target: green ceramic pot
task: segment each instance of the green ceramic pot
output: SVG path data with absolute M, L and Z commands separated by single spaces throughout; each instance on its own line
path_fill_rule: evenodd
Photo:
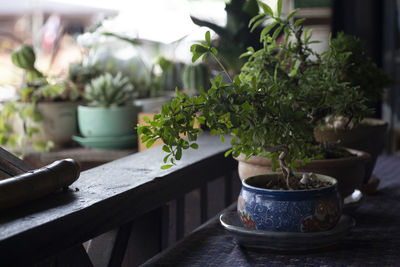
M 110 137 L 132 135 L 136 133 L 135 129 L 137 122 L 137 115 L 139 111 L 138 107 L 131 105 L 126 105 L 128 106 L 106 108 L 100 107 L 78 106 L 78 125 L 82 136 L 87 137 Z

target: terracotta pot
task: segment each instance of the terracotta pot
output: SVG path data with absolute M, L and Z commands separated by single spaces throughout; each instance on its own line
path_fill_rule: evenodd
M 353 191 L 361 186 L 365 175 L 365 165 L 370 159 L 370 155 L 366 152 L 350 149 L 348 151 L 357 156 L 335 159 L 314 160 L 307 164 L 296 169 L 296 171 L 303 172 L 312 172 L 325 175 L 330 176 L 338 180 L 338 189 L 343 199 L 353 193 Z M 250 157 L 246 162 L 244 155 L 240 155 L 237 159 L 239 163 L 238 167 L 239 175 L 242 180 L 248 177 L 271 173 L 273 173 L 271 167 L 271 162 L 269 159 L 261 157 Z
M 379 119 L 369 118 L 365 118 L 359 126 L 349 130 L 328 128 L 323 130 L 316 129 L 314 132 L 315 137 L 318 142 L 339 143 L 346 147 L 367 152 L 371 155 L 371 161 L 366 164 L 364 183 L 368 182 L 370 178 L 378 156 L 382 151 L 384 146 L 385 136 L 387 131 L 388 123 L 385 121 Z

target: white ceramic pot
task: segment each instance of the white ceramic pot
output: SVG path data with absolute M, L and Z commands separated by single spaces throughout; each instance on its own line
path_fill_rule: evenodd
M 73 102 L 45 102 L 37 104 L 37 109 L 44 119 L 38 122 L 34 122 L 30 119 L 26 123 L 27 126 L 37 127 L 40 131 L 38 133 L 34 134 L 29 143 L 32 143 L 36 141 L 52 141 L 54 144 L 54 148 L 59 148 L 71 141 L 72 136 L 77 133 L 77 127 L 76 110 L 79 103 Z M 14 116 L 13 125 L 14 130 L 18 135 L 22 135 L 24 131 L 24 123 L 19 116 Z

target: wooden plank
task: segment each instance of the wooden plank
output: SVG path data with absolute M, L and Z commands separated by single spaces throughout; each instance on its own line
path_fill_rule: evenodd
M 231 205 L 232 201 L 232 179 L 236 178 L 237 177 L 233 177 L 233 175 L 232 171 L 224 175 L 224 190 L 225 196 L 224 200 L 225 204 L 226 207 L 230 205 Z
M 67 248 L 83 242 L 115 228 L 173 199 L 202 185 L 205 181 L 214 179 L 233 169 L 237 166 L 235 161 L 231 158 L 225 158 L 224 153 L 229 147 L 229 138 L 226 143 L 221 144 L 218 137 L 204 135 L 199 138 L 200 149 L 185 151 L 184 156 L 177 166 L 165 171 L 160 169 L 164 155 L 159 148 L 155 148 L 123 158 L 87 171 L 82 173 L 80 179 L 71 186 L 71 190 L 63 193 L 58 193 L 33 202 L 23 207 L 15 209 L 0 215 L 0 266 L 6 266 L 12 264 L 24 266 L 58 253 Z
M 91 240 L 90 241 L 88 247 L 88 253 L 91 260 L 96 267 L 104 267 L 121 266 L 124 257 L 131 231 L 132 226 L 132 222 L 130 222 L 117 229 L 113 230 L 103 234 Z
M 182 196 L 176 199 L 176 240 L 179 240 L 183 238 L 184 237 L 185 213 L 185 198 L 186 197 Z
M 161 231 L 161 250 L 163 250 L 167 248 L 169 243 L 169 233 L 170 213 L 170 205 L 169 203 L 162 206 Z
M 134 220 L 132 225 L 130 238 L 129 243 L 122 265 L 112 265 L 115 266 L 121 266 L 125 267 L 138 266 L 147 260 L 161 251 L 162 237 L 163 234 L 161 232 L 162 228 L 162 224 L 163 206 L 145 214 L 139 218 Z
M 204 183 L 200 189 L 200 219 L 201 223 L 204 223 L 208 218 L 208 188 L 207 183 Z

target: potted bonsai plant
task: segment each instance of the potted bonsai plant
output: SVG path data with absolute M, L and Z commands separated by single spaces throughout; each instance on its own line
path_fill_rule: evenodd
M 88 105 L 78 105 L 78 125 L 82 136 L 74 136 L 74 140 L 85 146 L 101 149 L 112 149 L 132 147 L 136 140 L 136 135 L 134 129 L 137 119 L 138 108 L 133 104 L 135 93 L 133 86 L 129 82 L 129 80 L 120 73 L 114 76 L 109 73 L 106 73 L 91 80 L 91 82 L 85 86 L 84 98 Z
M 366 109 L 364 97 L 358 93 L 357 88 L 339 80 L 336 65 L 346 59 L 347 54 L 340 54 L 332 64 L 325 64 L 321 57 L 309 48 L 311 34 L 301 26 L 302 20 L 298 20 L 294 23 L 290 22 L 296 11 L 292 12 L 286 19 L 280 19 L 281 1 L 278 1 L 278 14 L 274 15 L 270 7 L 260 2 L 264 13 L 251 20 L 251 25 L 258 25 L 270 17 L 273 21 L 262 31 L 260 38 L 264 47 L 256 51 L 250 47 L 244 55 L 249 57 L 240 74 L 232 78 L 226 70 L 218 56 L 218 51 L 211 43 L 210 34 L 206 33 L 206 40 L 191 47 L 193 62 L 210 54 L 230 79 L 230 83 L 223 82 L 221 75 L 217 76 L 208 92 L 202 91 L 201 95 L 190 97 L 177 91 L 177 97 L 171 103 L 163 105 L 160 115 L 154 116 L 153 121 L 148 120 L 149 125 L 139 125 L 138 133 L 143 134 L 142 141 L 150 145 L 160 138 L 165 144 L 162 149 L 167 153 L 164 159 L 164 169 L 173 166 L 181 158 L 183 149 L 197 148 L 195 141 L 201 130 L 193 127 L 195 120 L 200 124 L 206 124 L 211 130 L 211 134 L 219 134 L 223 142 L 225 133 L 232 136 L 232 149 L 227 152 L 237 158 L 243 154 L 243 161 L 248 161 L 255 156 L 269 161 L 270 167 L 264 161 L 262 173 L 275 169 L 278 163 L 288 189 L 299 187 L 299 178 L 293 175 L 292 167 L 299 167 L 301 163 L 312 164 L 303 166 L 303 170 L 316 170 L 314 163 L 322 158 L 341 157 L 335 164 L 342 164 L 318 169 L 318 173 L 327 174 L 341 169 L 342 174 L 334 176 L 339 180 L 339 190 L 344 198 L 351 193 L 362 181 L 365 160 L 369 156 L 359 151 L 357 157 L 345 150 L 317 143 L 313 134 L 314 128 L 323 123 L 326 114 L 348 114 L 356 122 L 361 119 Z M 343 169 L 343 161 L 351 163 L 346 165 L 358 173 L 342 176 L 350 171 Z M 281 43 L 276 40 L 280 31 L 285 32 L 285 38 Z M 277 29 L 271 37 L 268 33 L 276 25 Z M 180 137 L 181 132 L 187 136 L 187 140 Z
M 251 20 L 253 28 L 271 17 L 273 21 L 262 31 L 260 38 L 264 47 L 256 51 L 251 47 L 245 55 L 249 57 L 240 74 L 233 79 L 225 72 L 230 77 L 231 83 L 224 83 L 219 75 L 212 83 L 212 87 L 206 94 L 203 90 L 200 96 L 192 97 L 181 94 L 169 104 L 163 106 L 161 115 L 155 117 L 150 126 L 140 126 L 138 132 L 144 134 L 143 141 L 151 144 L 160 138 L 166 144 L 162 149 L 168 153 L 164 160 L 170 162 L 164 168 L 172 166 L 175 160 L 181 158 L 183 150 L 197 145 L 189 143 L 195 140 L 201 130 L 192 128 L 197 113 L 202 112 L 197 120 L 200 124 L 205 123 L 211 130 L 211 134 L 220 134 L 223 141 L 223 134 L 231 134 L 233 138 L 231 142 L 233 156 L 239 160 L 239 175 L 243 164 L 256 163 L 251 168 L 252 174 L 245 174 L 241 177 L 271 172 L 278 164 L 287 177 L 291 176 L 290 167 L 330 175 L 339 180 L 339 190 L 344 198 L 349 195 L 362 183 L 365 162 L 369 155 L 358 151 L 355 156 L 345 150 L 341 150 L 332 145 L 318 144 L 314 138 L 313 130 L 323 123 L 327 114 L 345 114 L 357 123 L 364 116 L 366 108 L 364 95 L 358 93 L 357 88 L 339 80 L 338 66 L 349 55 L 343 52 L 327 63 L 322 57 L 309 48 L 311 34 L 301 26 L 302 20 L 298 20 L 294 23 L 289 22 L 296 12 L 291 13 L 285 20 L 274 14 L 268 6 L 260 3 L 265 13 L 257 16 Z M 205 42 L 192 46 L 193 61 L 210 54 L 225 71 L 225 69 L 218 57 L 216 48 L 212 46 L 209 33 Z M 281 43 L 276 40 L 280 31 L 285 32 L 285 38 Z M 271 151 L 271 147 L 284 148 L 284 152 Z M 182 139 L 177 133 L 183 133 L 188 136 L 188 140 Z M 272 36 L 268 34 L 273 27 L 277 27 Z
M 2 113 L 0 119 L 0 133 L 1 145 L 8 145 L 13 149 L 24 154 L 27 149 L 32 146 L 39 151 L 48 150 L 52 147 L 58 148 L 69 143 L 73 134 L 75 134 L 77 129 L 76 118 L 76 112 L 77 102 L 80 98 L 80 93 L 72 82 L 64 81 L 60 81 L 46 76 L 35 67 L 36 56 L 33 47 L 29 45 L 21 45 L 12 52 L 11 57 L 14 65 L 24 70 L 25 75 L 24 84 L 20 89 L 15 100 L 4 104 Z
M 352 92 L 347 98 L 351 97 L 353 102 L 342 103 L 340 112 L 350 112 L 354 104 L 363 105 L 359 98 L 346 83 L 339 82 L 336 75 L 332 75 L 330 70 L 321 67 L 318 61 L 311 61 L 311 54 L 318 58 L 308 46 L 310 42 L 310 33 L 303 30 L 300 20 L 293 24 L 289 20 L 295 13 L 290 14 L 286 20 L 280 18 L 282 2 L 278 0 L 278 14 L 274 14 L 269 6 L 259 2 L 265 13 L 254 18 L 250 23 L 258 25 L 267 19 L 266 14 L 274 20 L 261 34 L 263 48 L 257 51 L 251 48 L 245 54 L 249 57 L 240 75 L 231 78 L 218 57 L 218 50 L 212 46 L 209 32 L 207 32 L 204 41 L 191 47 L 193 61 L 211 55 L 230 79 L 229 83 L 224 83 L 220 74 L 212 81 L 212 87 L 206 92 L 202 91 L 200 95 L 190 97 L 177 91 L 177 97 L 170 103 L 163 105 L 161 114 L 153 118 L 149 125 L 139 125 L 138 133 L 143 134 L 142 141 L 150 145 L 160 138 L 165 144 L 162 148 L 167 154 L 164 158 L 163 170 L 172 166 L 182 157 L 182 150 L 190 148 L 197 148 L 196 139 L 201 130 L 193 127 L 196 119 L 199 124 L 206 124 L 211 130 L 211 134 L 219 134 L 222 142 L 225 134 L 230 134 L 232 149 L 225 154 L 239 157 L 242 153 L 247 160 L 253 156 L 269 157 L 273 165 L 279 165 L 282 174 L 270 174 L 266 176 L 254 176 L 244 179 L 242 192 L 238 202 L 238 211 L 243 223 L 248 227 L 267 230 L 290 231 L 318 231 L 330 229 L 336 224 L 340 216 L 341 200 L 338 196 L 336 180 L 322 175 L 295 174 L 292 168 L 297 166 L 299 160 L 306 162 L 319 157 L 326 148 L 314 141 L 313 130 L 324 117 L 322 113 L 332 105 L 328 102 L 334 95 L 345 92 Z M 255 206 L 254 197 L 246 193 L 246 188 L 252 188 L 250 191 L 282 196 L 278 201 L 284 201 L 290 207 L 286 211 L 280 210 L 276 199 L 269 204 L 263 201 L 263 208 Z M 266 214 L 251 213 L 256 210 L 262 210 L 270 215 L 271 222 L 268 226 L 259 219 Z M 277 43 L 276 38 L 281 29 L 287 34 L 283 43 Z M 319 205 L 328 212 L 320 217 L 314 213 Z M 273 36 L 267 34 L 274 25 L 278 27 Z M 330 87 L 330 91 L 319 90 L 322 86 Z M 273 207 L 271 213 L 266 212 L 265 206 Z M 290 212 L 291 207 L 300 212 L 296 214 Z M 319 226 L 319 219 L 325 222 L 325 226 Z M 182 133 L 186 135 L 187 139 L 180 137 Z
M 340 80 L 358 88 L 359 93 L 365 97 L 368 104 L 374 106 L 382 97 L 383 89 L 391 84 L 391 79 L 375 63 L 367 54 L 366 48 L 363 42 L 357 37 L 339 32 L 336 38 L 332 39 L 330 43 L 330 48 L 323 59 L 327 62 L 334 60 L 338 54 L 349 54 L 346 58 L 338 67 Z M 321 142 L 334 143 L 340 143 L 344 146 L 365 151 L 371 154 L 371 160 L 366 166 L 364 183 L 368 182 L 371 176 L 378 154 L 382 152 L 387 126 L 387 122 L 374 118 L 366 118 L 357 125 L 350 124 L 351 118 L 343 114 L 339 117 L 329 114 L 330 120 L 315 131 L 316 139 Z

